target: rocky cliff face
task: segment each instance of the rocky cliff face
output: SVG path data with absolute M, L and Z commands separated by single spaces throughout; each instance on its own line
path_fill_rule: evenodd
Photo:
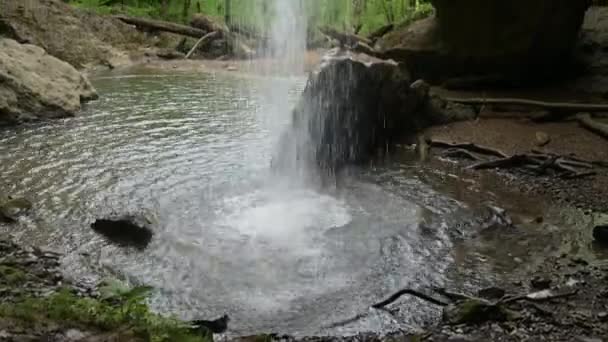
M 515 0 L 511 1 L 495 0 L 431 0 L 437 11 L 435 17 L 423 20 L 401 29 L 389 35 L 379 42 L 380 47 L 389 52 L 389 56 L 406 62 L 416 76 L 432 79 L 444 77 L 479 74 L 493 74 L 518 79 L 551 77 L 565 73 L 563 69 L 571 62 L 574 50 L 585 13 L 591 2 L 586 0 Z
M 14 123 L 41 118 L 68 116 L 74 115 L 80 110 L 82 102 L 96 98 L 97 94 L 85 76 L 69 64 L 50 55 L 42 48 L 28 44 L 22 44 L 10 39 L 0 38 L 0 123 Z

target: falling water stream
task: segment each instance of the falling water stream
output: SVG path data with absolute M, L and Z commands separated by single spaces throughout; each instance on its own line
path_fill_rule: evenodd
M 300 61 L 303 45 L 293 34 L 306 32 L 292 5 L 299 2 L 277 0 L 277 10 L 283 14 L 275 25 L 273 43 L 285 46 L 284 31 L 292 38 L 280 60 L 284 73 L 260 78 L 212 70 L 200 73 L 133 69 L 104 73 L 91 78 L 102 98 L 89 104 L 77 117 L 0 129 L 0 190 L 16 196 L 25 196 L 33 200 L 36 213 L 12 227 L 0 227 L 20 240 L 62 250 L 66 275 L 91 282 L 110 276 L 156 288 L 150 302 L 157 311 L 185 318 L 212 318 L 228 313 L 231 317 L 230 334 L 246 334 L 272 331 L 306 335 L 319 334 L 340 335 L 366 331 L 382 332 L 416 327 L 439 316 L 439 309 L 413 299 L 402 299 L 397 315 L 368 310 L 369 305 L 401 287 L 448 286 L 455 289 L 473 289 L 492 282 L 508 280 L 518 267 L 514 257 L 527 261 L 551 252 L 547 238 L 538 243 L 541 230 L 559 229 L 552 223 L 507 236 L 474 238 L 480 215 L 476 210 L 486 198 L 527 218 L 553 210 L 537 201 L 501 193 L 493 179 L 481 184 L 448 170 L 404 156 L 372 169 L 351 170 L 338 188 L 323 188 L 299 182 L 292 175 L 271 173 L 270 162 L 280 133 L 289 122 L 291 109 L 305 83 Z M 145 213 L 154 217 L 154 240 L 146 250 L 138 251 L 114 246 L 88 228 L 95 218 L 117 213 Z M 365 318 L 335 328 L 328 325 L 369 311 Z

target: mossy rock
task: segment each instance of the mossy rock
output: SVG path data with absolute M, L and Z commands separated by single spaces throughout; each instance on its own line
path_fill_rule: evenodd
M 444 309 L 443 316 L 443 320 L 448 324 L 456 325 L 459 324 L 477 324 L 489 321 L 502 321 L 513 320 L 517 318 L 517 314 L 514 312 L 500 305 L 481 300 L 473 299 L 469 299 L 453 304 L 451 304 Z
M 0 201 L 0 221 L 11 222 L 16 221 L 18 217 L 27 214 L 32 208 L 32 203 L 28 200 L 24 198 L 10 198 Z

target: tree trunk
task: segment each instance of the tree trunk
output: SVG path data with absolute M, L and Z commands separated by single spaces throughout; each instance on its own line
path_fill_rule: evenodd
M 161 0 L 160 5 L 160 17 L 166 20 L 168 13 L 169 0 Z
M 191 0 L 184 0 L 184 6 L 182 12 L 182 21 L 185 23 L 189 22 L 188 21 L 189 12 L 191 5 Z
M 224 11 L 225 17 L 224 15 L 225 22 L 228 26 L 230 24 L 232 19 L 231 17 L 232 13 L 231 14 L 232 8 L 232 1 L 230 0 L 225 0 L 225 13 Z

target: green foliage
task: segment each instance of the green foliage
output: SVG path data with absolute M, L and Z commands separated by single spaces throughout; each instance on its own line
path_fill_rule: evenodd
M 14 304 L 0 303 L 0 317 L 16 319 L 26 322 L 41 322 L 48 321 L 68 327 L 77 327 L 93 328 L 105 331 L 113 331 L 121 329 L 127 329 L 147 340 L 160 341 L 211 342 L 210 336 L 192 335 L 186 325 L 177 319 L 165 317 L 151 312 L 144 300 L 151 289 L 148 287 L 136 287 L 132 289 L 127 289 L 114 282 L 105 288 L 105 298 L 99 299 L 80 297 L 65 289 L 44 298 L 38 298 L 26 297 Z
M 230 12 L 231 22 L 237 25 L 241 24 L 250 27 L 255 27 L 261 31 L 265 30 L 272 17 L 280 14 L 274 12 L 273 1 L 299 1 L 302 11 L 306 13 L 310 27 L 325 26 L 332 26 L 342 30 L 351 30 L 356 26 L 361 26 L 360 33 L 368 33 L 388 23 L 408 22 L 415 18 L 428 15 L 433 10 L 427 0 L 231 0 Z M 227 0 L 169 0 L 167 10 L 163 17 L 161 7 L 162 0 L 70 0 L 72 4 L 78 7 L 89 9 L 105 14 L 121 14 L 169 20 L 179 22 L 188 22 L 191 16 L 199 11 L 203 14 L 221 19 L 225 17 Z M 184 14 L 184 4 L 188 8 Z

